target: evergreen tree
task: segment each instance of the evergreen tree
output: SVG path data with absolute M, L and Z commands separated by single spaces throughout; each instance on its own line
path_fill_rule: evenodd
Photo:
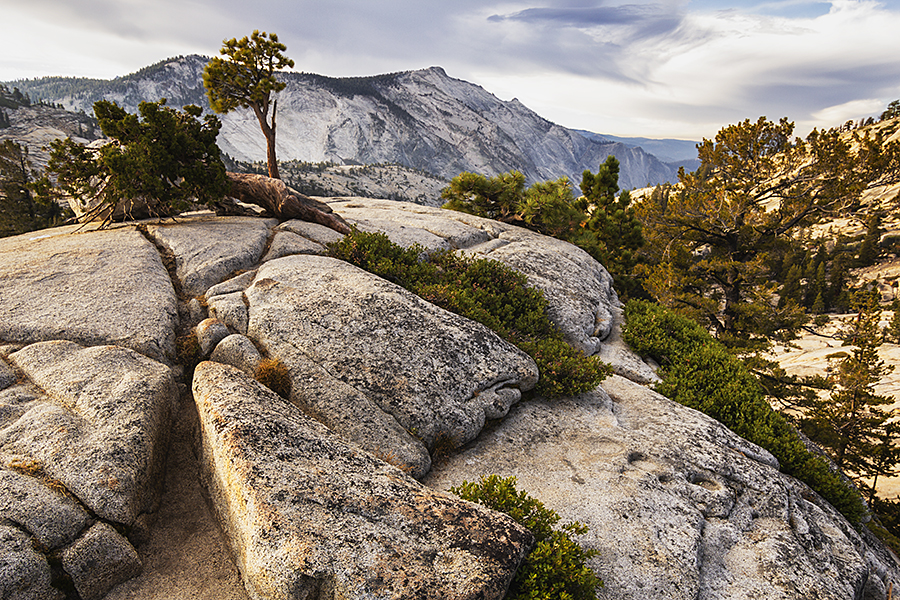
M 878 132 L 862 134 L 854 131 L 849 141 L 836 130 L 814 131 L 804 140 L 793 137 L 794 125 L 785 118 L 776 123 L 763 118 L 722 128 L 713 140 L 706 139 L 698 146 L 699 168 L 694 173 L 679 172 L 681 188 L 669 196 L 664 208 L 654 201 L 642 202 L 638 209 L 647 241 L 648 265 L 644 268 L 647 290 L 669 306 L 700 318 L 729 346 L 750 349 L 766 345 L 770 339 L 791 339 L 806 319 L 804 314 L 772 301 L 779 288 L 768 255 L 776 251 L 784 238 L 793 236 L 830 214 L 855 207 L 864 189 L 900 179 L 900 142 L 886 142 Z M 818 294 L 813 292 L 806 300 L 811 306 Z M 817 277 L 815 264 L 806 281 Z
M 819 265 L 815 262 L 815 258 L 811 256 L 807 262 L 804 272 L 804 284 L 803 305 L 807 308 L 811 307 L 818 292 L 816 288 L 816 277 Z
M 867 231 L 860 248 L 857 258 L 857 266 L 864 267 L 874 265 L 878 258 L 880 253 L 879 243 L 882 232 L 880 225 L 881 225 L 882 216 L 880 212 L 875 212 L 867 219 Z
M 890 415 L 881 408 L 892 403 L 892 398 L 876 394 L 874 387 L 882 378 L 893 370 L 893 366 L 886 365 L 878 355 L 878 349 L 883 341 L 883 333 L 879 326 L 881 313 L 878 292 L 859 292 L 852 298 L 858 314 L 842 332 L 845 346 L 852 347 L 833 367 L 829 376 L 834 388 L 829 397 L 817 397 L 810 399 L 804 407 L 806 411 L 801 420 L 801 427 L 811 438 L 825 448 L 838 467 L 855 477 L 865 477 L 876 472 L 884 472 L 888 465 L 883 461 L 877 465 L 874 459 L 879 442 L 878 438 Z
M 892 317 L 886 333 L 886 340 L 895 344 L 900 344 L 900 298 L 895 297 L 890 305 L 890 309 L 892 312 Z
M 523 219 L 519 213 L 521 206 L 525 199 L 525 177 L 521 172 L 513 171 L 489 178 L 479 174 L 465 172 L 453 178 L 448 186 L 442 190 L 441 196 L 445 201 L 444 208 L 509 223 L 522 223 Z
M 787 273 L 780 292 L 779 305 L 782 307 L 787 306 L 788 302 L 792 302 L 796 305 L 799 305 L 802 299 L 802 276 L 800 267 L 795 264 L 790 267 Z
M 835 311 L 841 313 L 847 313 L 850 309 L 850 296 L 847 286 L 848 271 L 847 266 L 848 262 L 846 249 L 840 236 L 831 255 L 833 256 L 831 272 L 828 279 L 828 288 L 829 306 Z
M 102 201 L 96 211 L 105 214 L 106 223 L 112 219 L 116 207 L 123 205 L 130 206 L 136 198 L 144 199 L 151 214 L 163 216 L 177 213 L 189 207 L 194 202 L 209 204 L 221 199 L 227 190 L 225 171 L 215 139 L 221 126 L 217 117 L 209 114 L 200 122 L 201 108 L 192 105 L 184 107 L 183 112 L 167 107 L 164 99 L 158 102 L 142 102 L 139 106 L 140 116 L 127 113 L 124 109 L 109 101 L 100 101 L 94 104 L 94 111 L 104 134 L 114 140 L 97 150 L 86 148 L 69 138 L 53 141 L 46 175 L 34 185 L 42 198 L 52 199 L 69 196 L 87 200 L 98 198 Z M 50 177 L 51 173 L 56 181 L 55 186 Z
M 900 117 L 900 99 L 890 102 L 885 110 L 880 117 L 881 121 L 897 117 Z
M 218 113 L 227 113 L 239 107 L 252 109 L 267 142 L 268 177 L 279 178 L 275 145 L 277 100 L 272 100 L 272 94 L 283 90 L 287 84 L 278 81 L 275 75 L 277 71 L 294 66 L 294 61 L 281 54 L 287 47 L 279 42 L 276 34 L 261 33 L 257 30 L 248 38 L 225 40 L 220 52 L 226 59 L 215 57 L 211 59 L 203 73 L 203 80 L 212 109 Z
M 562 239 L 567 239 L 571 237 L 571 233 L 579 227 L 586 217 L 575 205 L 575 200 L 570 183 L 567 177 L 563 177 L 557 180 L 535 183 L 525 193 L 524 200 L 519 203 L 517 211 L 518 215 L 528 226 L 546 235 Z
M 570 239 L 590 253 L 620 281 L 630 276 L 633 268 L 638 262 L 638 251 L 644 244 L 641 224 L 631 204 L 631 195 L 626 191 L 616 196 L 620 163 L 614 156 L 610 155 L 599 167 L 597 174 L 593 174 L 588 170 L 583 171 L 581 190 L 583 195 L 575 204 L 588 218 L 582 230 L 573 230 Z
M 530 228 L 541 233 L 574 243 L 586 251 L 605 266 L 615 278 L 621 294 L 630 285 L 631 270 L 638 260 L 638 250 L 643 244 L 642 227 L 631 204 L 630 194 L 623 192 L 617 196 L 619 164 L 615 156 L 609 156 L 595 175 L 588 170 L 584 171 L 581 188 L 584 195 L 575 200 L 568 179 L 564 177 L 554 181 L 536 183 L 526 190 L 524 174 L 514 171 L 489 178 L 478 174 L 465 172 L 452 179 L 449 186 L 441 190 L 445 208 Z
M 893 421 L 887 421 L 878 428 L 874 435 L 874 445 L 869 467 L 865 475 L 872 479 L 868 501 L 871 507 L 875 505 L 878 478 L 896 476 L 900 470 L 900 447 L 898 443 L 900 439 L 900 423 Z
M 827 284 L 825 266 L 825 262 L 819 262 L 816 271 L 813 288 L 815 295 L 811 307 L 811 312 L 818 315 L 824 313 L 828 309 L 825 299 L 827 292 Z
M 68 213 L 55 203 L 38 201 L 34 196 L 30 188 L 33 175 L 30 166 L 27 149 L 10 140 L 0 143 L 0 237 L 19 234 L 55 225 L 65 219 Z

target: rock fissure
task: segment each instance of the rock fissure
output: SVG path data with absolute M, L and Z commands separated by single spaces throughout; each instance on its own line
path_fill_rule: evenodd
M 157 239 L 149 233 L 146 223 L 140 223 L 135 226 L 136 231 L 140 233 L 158 252 L 163 265 L 168 274 L 178 300 L 185 303 L 189 299 L 185 297 L 181 282 L 177 275 L 177 260 L 175 255 L 172 250 L 164 245 Z

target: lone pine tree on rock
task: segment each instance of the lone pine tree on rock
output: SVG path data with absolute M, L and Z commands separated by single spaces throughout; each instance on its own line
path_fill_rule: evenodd
M 272 178 L 280 179 L 277 164 L 275 146 L 277 100 L 272 99 L 272 93 L 283 90 L 286 84 L 277 80 L 275 74 L 278 70 L 294 66 L 294 61 L 281 54 L 287 47 L 278 41 L 277 35 L 255 30 L 251 36 L 224 41 L 220 53 L 228 58 L 212 58 L 202 74 L 210 105 L 215 112 L 225 114 L 239 107 L 252 109 L 266 138 L 267 150 L 268 175 Z M 271 104 L 271 119 L 267 116 Z

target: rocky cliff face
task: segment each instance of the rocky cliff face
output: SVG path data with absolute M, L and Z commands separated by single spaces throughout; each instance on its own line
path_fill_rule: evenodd
M 81 144 L 87 144 L 103 136 L 95 120 L 84 114 L 50 106 L 34 105 L 7 109 L 5 113 L 10 123 L 10 127 L 0 128 L 0 142 L 11 140 L 28 148 L 32 166 L 41 169 L 45 168 L 49 158 L 49 144 L 54 140 L 69 137 Z
M 517 476 L 521 487 L 567 518 L 590 525 L 583 542 L 601 552 L 589 564 L 606 583 L 602 598 L 807 598 L 884 600 L 900 575 L 892 554 L 848 523 L 806 486 L 780 473 L 773 457 L 708 418 L 649 390 L 654 372 L 616 340 L 620 307 L 605 269 L 575 246 L 500 223 L 412 204 L 344 197 L 330 200 L 333 210 L 362 229 L 385 231 L 395 242 L 483 255 L 516 267 L 547 295 L 551 316 L 572 344 L 610 359 L 617 373 L 591 393 L 560 401 L 520 400 L 539 375 L 530 359 L 483 327 L 432 306 L 388 282 L 321 254 L 339 234 L 315 224 L 197 214 L 169 222 L 120 225 L 108 232 L 57 228 L 0 241 L 0 597 L 29 598 L 169 598 L 206 587 L 218 598 L 501 598 L 531 542 L 531 535 L 507 517 L 450 496 L 448 487 L 492 473 Z M 178 530 L 171 507 L 177 474 L 205 491 L 213 516 L 199 500 Z M 281 398 L 250 377 L 264 357 L 286 365 L 291 391 Z M 202 361 L 190 377 L 183 364 L 186 331 L 196 336 Z M 430 454 L 439 440 L 456 450 L 435 465 Z M 222 538 L 241 578 L 222 570 Z
M 532 182 L 568 176 L 577 185 L 585 168 L 594 171 L 611 154 L 621 162 L 620 187 L 629 189 L 675 180 L 677 169 L 636 147 L 600 139 L 589 139 L 577 132 L 548 122 L 516 100 L 504 102 L 477 85 L 449 77 L 440 67 L 362 78 L 333 78 L 303 73 L 286 73 L 281 76 L 288 87 L 278 95 L 278 155 L 280 160 L 331 161 L 341 164 L 396 163 L 450 179 L 465 170 L 490 175 L 519 169 Z M 194 104 L 208 108 L 201 77 L 207 59 L 197 56 L 175 58 L 112 81 L 49 79 L 15 83 L 32 96 L 63 103 L 68 108 L 90 112 L 98 99 L 112 100 L 134 113 L 140 101 L 166 98 L 171 106 Z M 246 161 L 265 160 L 265 145 L 257 121 L 248 109 L 225 115 L 218 145 L 232 157 Z

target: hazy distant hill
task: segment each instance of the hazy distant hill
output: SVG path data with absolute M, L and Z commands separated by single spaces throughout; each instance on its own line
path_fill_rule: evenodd
M 680 166 L 684 166 L 686 171 L 694 171 L 701 164 L 697 156 L 697 141 L 676 139 L 653 139 L 641 137 L 622 137 L 605 134 L 600 134 L 582 130 L 575 130 L 591 139 L 618 142 L 633 147 L 639 147 L 664 162 L 672 166 L 676 169 Z
M 633 145 L 589 137 L 547 121 L 516 100 L 504 102 L 477 85 L 450 77 L 440 67 L 361 78 L 335 78 L 303 73 L 283 73 L 287 87 L 278 97 L 278 159 L 312 162 L 330 161 L 340 164 L 395 163 L 448 178 L 466 170 L 490 175 L 517 169 L 532 182 L 568 176 L 577 184 L 584 169 L 595 170 L 611 153 L 621 161 L 620 187 L 626 189 L 674 180 L 677 168 Z M 44 78 L 13 83 L 33 98 L 57 102 L 73 110 L 90 111 L 95 100 L 110 99 L 135 112 L 140 101 L 166 98 L 173 107 L 191 103 L 207 107 L 201 76 L 207 59 L 196 55 L 170 59 L 110 81 L 72 78 Z M 232 157 L 246 162 L 265 159 L 264 139 L 251 112 L 245 111 L 225 115 L 218 145 Z

